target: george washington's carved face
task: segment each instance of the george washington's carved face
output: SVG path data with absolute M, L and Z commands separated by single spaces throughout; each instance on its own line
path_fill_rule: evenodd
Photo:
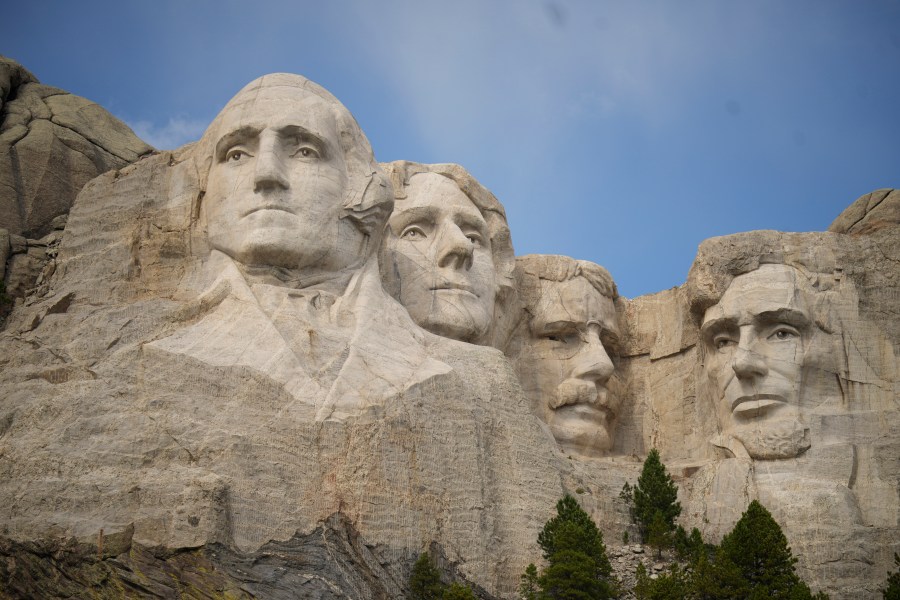
M 799 271 L 784 265 L 764 265 L 757 270 L 735 278 L 719 302 L 706 311 L 701 329 L 705 352 L 705 369 L 716 392 L 716 408 L 721 428 L 743 442 L 752 458 L 782 458 L 797 455 L 810 445 L 800 419 L 800 402 L 809 345 L 815 329 L 810 313 L 808 294 L 803 288 Z
M 333 105 L 318 95 L 299 87 L 284 85 L 261 86 L 237 95 L 217 118 L 218 132 L 203 203 L 211 245 L 245 265 L 273 266 L 291 269 L 315 268 L 320 271 L 337 271 L 359 261 L 366 237 L 353 223 L 341 217 L 348 176 L 340 141 Z

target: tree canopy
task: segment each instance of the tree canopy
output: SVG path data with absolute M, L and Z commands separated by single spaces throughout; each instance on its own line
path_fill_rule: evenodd
M 666 534 L 675 530 L 675 521 L 681 512 L 681 507 L 677 499 L 677 488 L 660 459 L 658 451 L 653 447 L 649 453 L 644 463 L 642 471 L 637 483 L 633 490 L 633 517 L 645 542 L 649 542 L 652 527 L 655 541 L 664 541 Z
M 567 495 L 557 503 L 557 515 L 547 522 L 538 537 L 538 543 L 547 562 L 547 566 L 536 580 L 538 590 L 534 598 L 560 600 L 587 600 L 612 598 L 616 590 L 612 576 L 612 571 L 601 533 L 596 525 L 573 497 Z M 533 595 L 536 569 L 530 564 L 522 578 L 522 590 Z

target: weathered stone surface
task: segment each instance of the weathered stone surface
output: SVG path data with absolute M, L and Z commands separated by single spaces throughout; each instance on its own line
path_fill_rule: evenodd
M 435 541 L 465 579 L 495 595 L 510 596 L 520 572 L 536 553 L 536 535 L 563 490 L 560 473 L 571 470 L 525 401 L 513 369 L 499 350 L 435 336 L 419 328 L 381 288 L 376 259 L 379 214 L 366 195 L 358 230 L 338 230 L 338 240 L 322 235 L 316 242 L 338 250 L 331 277 L 319 276 L 299 291 L 277 282 L 288 270 L 254 269 L 255 238 L 212 234 L 212 218 L 199 203 L 207 161 L 232 151 L 204 153 L 233 132 L 214 123 L 208 140 L 177 153 L 162 153 L 89 182 L 73 207 L 50 281 L 10 317 L 0 350 L 3 423 L 0 492 L 4 534 L 18 541 L 54 535 L 85 537 L 100 530 L 113 534 L 133 524 L 136 543 L 180 549 L 219 543 L 242 553 L 255 552 L 270 542 L 309 534 L 333 513 L 345 514 L 368 544 L 384 548 L 384 562 L 400 565 Z M 321 131 L 323 141 L 352 140 L 346 151 L 373 160 L 350 115 L 340 117 L 348 135 L 328 138 L 337 104 L 325 91 L 300 78 L 275 78 L 276 91 L 305 97 L 309 90 L 332 107 L 306 129 Z M 274 183 L 243 189 L 231 199 L 237 203 L 282 188 Z M 377 166 L 354 171 L 367 180 L 359 188 L 377 190 Z M 366 231 L 354 258 L 333 243 L 356 237 Z M 203 202 L 214 196 L 216 170 L 240 166 L 222 162 L 211 169 Z M 303 281 L 311 270 L 323 275 L 321 262 L 288 273 L 288 281 Z M 309 203 L 301 185 L 277 201 Z M 298 248 L 289 236 L 281 250 L 322 255 L 319 248 Z M 280 223 L 278 215 L 256 224 L 268 227 Z M 273 117 L 262 103 L 255 117 Z M 240 234 L 252 236 L 253 221 Z
M 855 235 L 862 235 L 884 228 L 889 228 L 900 224 L 900 190 L 892 189 L 880 189 L 860 197 L 841 213 L 829 227 L 827 231 Z
M 366 598 L 387 600 L 404 597 L 414 555 L 406 561 L 382 564 L 379 548 L 366 545 L 347 518 L 336 513 L 307 535 L 296 535 L 283 542 L 270 542 L 255 552 L 239 553 L 221 544 L 174 550 L 147 547 L 132 541 L 133 527 L 120 534 L 106 535 L 101 531 L 85 540 L 66 539 L 23 542 L 0 538 L 0 583 L 0 599 L 81 597 L 88 588 L 94 598 L 264 598 L 279 600 L 299 598 Z M 440 548 L 435 546 L 430 550 L 447 572 L 453 572 L 453 564 L 447 564 Z
M 101 173 L 124 166 L 153 151 L 151 147 L 137 138 L 127 126 L 96 104 L 58 89 L 41 85 L 35 77 L 14 61 L 0 57 L 0 199 L 0 226 L 15 234 L 36 238 L 46 234 L 54 217 L 67 213 L 77 194 L 86 182 Z
M 394 186 L 395 202 L 383 244 L 380 261 L 383 282 L 388 292 L 404 306 L 417 324 L 433 333 L 459 340 L 503 348 L 517 317 L 514 303 L 514 253 L 504 209 L 496 198 L 459 165 L 447 164 L 425 165 L 403 160 L 383 165 Z
M 515 274 L 503 207 L 459 166 L 394 163 L 384 172 L 351 114 L 328 92 L 302 77 L 280 74 L 253 81 L 230 102 L 197 144 L 154 155 L 95 178 L 84 186 L 66 222 L 46 218 L 42 237 L 9 231 L 6 277 L 22 295 L 0 335 L 0 580 L 12 596 L 75 596 L 90 588 L 100 597 L 347 597 L 401 597 L 411 564 L 427 548 L 452 579 L 472 583 L 481 597 L 514 598 L 520 572 L 540 556 L 535 538 L 563 492 L 573 493 L 612 543 L 636 533 L 618 491 L 635 482 L 648 449 L 657 447 L 679 487 L 683 524 L 718 542 L 754 498 L 762 501 L 784 529 L 806 581 L 836 598 L 874 598 L 900 541 L 900 422 L 897 418 L 900 339 L 900 242 L 891 193 L 875 193 L 849 209 L 840 233 L 749 232 L 705 241 L 685 285 L 641 298 L 619 298 L 610 275 L 596 265 L 557 256 L 523 257 Z M 34 89 L 5 103 L 3 114 L 37 124 L 4 130 L 3 136 L 52 134 L 62 141 L 94 109 L 59 106 L 59 96 L 10 68 L 5 89 Z M 445 272 L 473 290 L 464 302 L 447 301 L 434 285 Z M 123 141 L 115 130 L 80 136 L 102 146 Z M 633 569 L 635 549 L 615 549 L 623 568 Z M 577 408 L 565 424 L 554 411 Z
M 601 456 L 608 453 L 614 444 L 616 423 L 621 401 L 621 385 L 612 356 L 618 357 L 620 332 L 615 302 L 618 295 L 615 284 L 607 271 L 598 265 L 557 255 L 527 255 L 516 260 L 517 289 L 523 308 L 524 317 L 508 351 L 516 365 L 519 378 L 536 414 L 549 428 L 562 451 L 582 456 Z

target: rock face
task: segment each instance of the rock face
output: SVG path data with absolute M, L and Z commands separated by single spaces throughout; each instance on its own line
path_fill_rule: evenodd
M 55 88 L 40 84 L 33 75 L 16 62 L 0 56 L 0 264 L 0 279 L 4 279 L 9 297 L 20 298 L 34 286 L 52 253 L 47 253 L 64 225 L 65 217 L 83 185 L 101 173 L 122 167 L 153 151 L 124 124 L 95 103 Z M 15 236 L 19 243 L 10 244 L 8 236 Z M 0 318 L 6 313 L 0 306 Z
M 151 147 L 137 138 L 129 128 L 98 105 L 59 89 L 40 84 L 34 76 L 14 61 L 0 57 L 0 185 L 0 224 L 12 234 L 38 238 L 50 232 L 52 218 L 67 213 L 84 184 L 101 173 L 124 166 L 153 151 Z
M 515 264 L 503 208 L 458 165 L 379 164 L 353 117 L 329 92 L 299 76 L 277 74 L 252 82 L 228 104 L 197 144 L 151 156 L 93 179 L 82 190 L 70 213 L 39 241 L 8 235 L 12 257 L 43 252 L 39 283 L 8 317 L 0 344 L 0 579 L 11 595 L 74 595 L 87 588 L 139 596 L 369 598 L 400 598 L 416 555 L 429 548 L 450 578 L 469 583 L 482 598 L 514 598 L 520 572 L 539 557 L 536 537 L 562 493 L 573 493 L 611 542 L 635 533 L 618 490 L 637 479 L 645 452 L 656 446 L 680 487 L 683 524 L 718 542 L 754 498 L 762 501 L 784 528 L 806 581 L 836 598 L 873 598 L 898 546 L 900 443 L 896 357 L 900 348 L 900 228 L 892 218 L 894 191 L 853 204 L 837 233 L 748 232 L 705 241 L 683 287 L 631 300 L 621 297 L 603 267 L 559 256 L 523 257 Z

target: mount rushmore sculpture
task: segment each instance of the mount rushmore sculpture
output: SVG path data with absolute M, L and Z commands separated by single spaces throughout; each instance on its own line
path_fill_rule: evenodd
M 753 498 L 762 500 L 785 529 L 805 580 L 836 598 L 873 597 L 900 541 L 900 434 L 897 357 L 900 346 L 900 192 L 884 190 L 862 197 L 824 233 L 748 232 L 705 241 L 683 286 L 634 300 L 621 297 L 609 272 L 593 263 L 556 255 L 515 256 L 503 205 L 458 164 L 377 163 L 368 141 L 347 109 L 326 90 L 300 76 L 275 73 L 248 84 L 221 111 L 198 142 L 171 152 L 156 152 L 88 181 L 70 209 L 65 227 L 5 322 L 0 341 L 0 533 L 10 544 L 55 538 L 88 541 L 103 556 L 104 538 L 136 548 L 201 549 L 218 570 L 258 574 L 249 586 L 264 597 L 272 576 L 260 556 L 289 556 L 339 530 L 353 561 L 328 565 L 295 562 L 304 589 L 386 597 L 399 594 L 417 553 L 431 547 L 450 570 L 489 597 L 514 598 L 519 575 L 537 553 L 536 536 L 560 495 L 574 492 L 613 544 L 632 524 L 617 494 L 651 448 L 658 448 L 680 487 L 683 524 L 718 542 Z M 2 239 L 4 264 L 15 252 L 9 235 Z

